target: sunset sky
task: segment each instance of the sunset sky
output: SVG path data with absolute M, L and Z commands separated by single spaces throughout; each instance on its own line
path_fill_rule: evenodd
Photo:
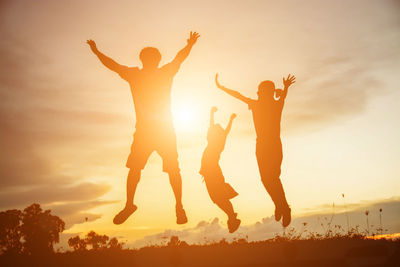
M 199 1 L 36 1 L 0 0 L 0 7 L 0 206 L 1 210 L 25 207 L 36 201 L 68 223 L 66 233 L 85 233 L 90 230 L 134 241 L 170 229 L 183 232 L 195 228 L 201 220 L 210 224 L 216 216 L 225 227 L 226 216 L 211 201 L 199 173 L 201 155 L 206 145 L 206 136 L 210 108 L 217 105 L 216 121 L 226 126 L 232 111 L 238 114 L 221 158 L 221 166 L 227 181 L 240 193 L 232 202 L 239 215 L 244 229 L 273 215 L 274 207 L 260 180 L 255 155 L 255 134 L 250 112 L 245 105 L 216 89 L 214 82 L 215 73 L 219 72 L 221 83 L 255 99 L 258 84 L 263 80 L 273 80 L 278 88 L 282 88 L 282 77 L 290 73 L 298 78 L 289 91 L 282 119 L 283 164 L 281 177 L 294 217 L 312 216 L 331 212 L 333 201 L 339 208 L 346 203 L 351 207 L 375 207 L 376 203 L 395 203 L 400 211 L 400 104 L 400 2 L 395 0 L 357 1 Z M 167 174 L 162 172 L 162 160 L 154 152 L 142 174 L 136 197 L 137 211 L 123 226 L 112 225 L 112 218 L 125 204 L 126 162 L 134 132 L 135 116 L 129 85 L 116 74 L 105 68 L 92 53 L 85 41 L 95 39 L 99 50 L 126 66 L 141 66 L 138 54 L 144 46 L 156 46 L 162 54 L 162 64 L 168 63 L 185 44 L 191 30 L 199 32 L 201 36 L 175 78 L 172 93 L 172 106 L 178 140 L 179 159 L 183 180 L 183 201 L 190 222 L 182 227 L 175 224 L 174 200 Z M 398 223 L 389 231 L 400 231 L 400 212 L 392 219 Z

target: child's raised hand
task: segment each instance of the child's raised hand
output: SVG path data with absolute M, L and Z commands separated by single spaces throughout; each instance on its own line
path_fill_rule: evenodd
M 217 111 L 218 110 L 217 107 L 213 106 L 211 109 L 211 113 L 212 111 L 213 113 Z
M 285 77 L 283 77 L 283 83 L 285 88 L 288 88 L 291 84 L 295 83 L 295 79 L 296 79 L 294 75 L 290 75 L 290 73 L 285 80 Z
M 230 117 L 231 119 L 232 120 L 236 118 L 238 116 L 234 113 L 230 115 L 232 116 Z

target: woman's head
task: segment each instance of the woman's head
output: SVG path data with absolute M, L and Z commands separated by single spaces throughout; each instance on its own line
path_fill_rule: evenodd
M 272 98 L 274 98 L 273 97 L 275 93 L 275 84 L 271 81 L 267 80 L 261 82 L 258 87 L 258 92 L 257 92 L 259 99 Z

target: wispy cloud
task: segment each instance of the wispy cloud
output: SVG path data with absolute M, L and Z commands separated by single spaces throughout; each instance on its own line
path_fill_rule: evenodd
M 108 192 L 111 188 L 111 186 L 106 184 L 97 184 L 84 182 L 76 185 L 55 185 L 47 186 L 49 185 L 38 186 L 34 188 L 18 191 L 9 190 L 1 193 L 0 196 L 0 207 L 24 207 L 34 202 L 42 204 L 48 204 L 56 202 L 64 202 L 87 201 L 99 198 Z
M 375 44 L 368 44 L 361 50 L 356 49 L 347 51 L 341 51 L 340 56 L 334 56 L 320 60 L 309 65 L 308 74 L 298 77 L 297 82 L 289 94 L 288 101 L 286 122 L 288 130 L 318 129 L 345 119 L 363 112 L 372 98 L 388 93 L 393 89 L 387 87 L 387 83 L 383 78 L 379 76 L 379 73 L 386 72 L 390 73 L 395 63 L 400 61 L 400 56 L 396 48 L 391 45 L 394 43 L 400 44 L 400 35 L 394 35 L 389 33 L 378 42 L 383 46 L 380 47 Z
M 90 201 L 85 201 L 79 202 L 76 201 L 63 204 L 58 204 L 44 205 L 42 208 L 51 210 L 53 214 L 58 216 L 64 220 L 66 224 L 66 229 L 71 227 L 75 224 L 79 224 L 96 220 L 102 217 L 102 214 L 93 213 L 87 211 L 103 205 L 113 204 L 117 201 L 108 201 L 92 200 Z

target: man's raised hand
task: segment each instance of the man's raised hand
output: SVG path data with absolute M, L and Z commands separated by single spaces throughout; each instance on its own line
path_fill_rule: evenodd
M 217 107 L 213 106 L 211 109 L 211 112 L 214 113 L 217 111 Z
M 288 88 L 291 84 L 295 83 L 295 78 L 296 80 L 295 76 L 289 74 L 285 80 L 285 77 L 283 77 L 283 83 L 285 88 Z
M 95 53 L 98 51 L 97 48 L 95 41 L 94 41 L 90 39 L 85 42 L 90 46 L 91 50 Z
M 195 32 L 192 32 L 191 30 L 189 39 L 187 39 L 187 43 L 192 46 L 196 43 L 197 39 L 200 37 L 199 33 Z
M 230 119 L 231 117 L 231 120 L 235 119 L 237 116 L 235 113 L 232 113 Z

